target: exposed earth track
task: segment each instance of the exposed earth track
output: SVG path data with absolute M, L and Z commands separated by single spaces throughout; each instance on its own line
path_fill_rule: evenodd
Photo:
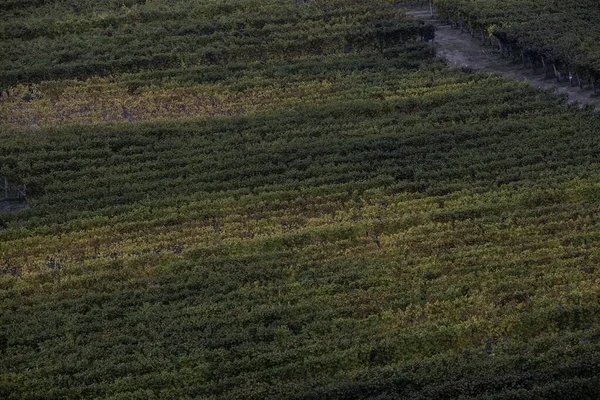
M 469 32 L 464 32 L 440 21 L 437 17 L 432 17 L 429 9 L 419 8 L 415 9 L 408 9 L 407 14 L 434 23 L 436 27 L 435 46 L 436 54 L 446 60 L 449 66 L 494 72 L 519 81 L 527 80 L 530 85 L 537 88 L 551 91 L 568 96 L 569 103 L 582 105 L 589 104 L 593 105 L 597 111 L 600 111 L 600 103 L 591 88 L 584 86 L 583 90 L 575 86 L 570 86 L 569 81 L 558 82 L 552 77 L 547 77 L 539 68 L 536 74 L 531 68 L 526 68 L 520 63 L 505 58 L 501 58 L 499 50 L 488 45 L 483 45 L 481 40 L 472 37 Z

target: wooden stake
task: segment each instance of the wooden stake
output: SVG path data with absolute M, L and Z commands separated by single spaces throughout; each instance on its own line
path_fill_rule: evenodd
M 570 69 L 568 72 L 568 77 L 570 86 L 572 87 L 573 85 L 573 75 Z
M 543 68 L 545 75 L 546 78 L 548 74 L 548 70 L 545 60 L 545 59 L 542 55 L 541 59 Z

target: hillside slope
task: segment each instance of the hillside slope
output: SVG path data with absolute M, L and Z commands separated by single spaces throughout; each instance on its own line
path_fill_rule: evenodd
M 240 46 L 226 62 L 218 59 L 126 69 L 105 77 L 102 68 L 78 75 L 61 63 L 18 76 L 21 52 L 4 61 L 2 80 L 11 93 L 0 98 L 0 173 L 29 187 L 28 208 L 0 215 L 0 398 L 207 399 L 591 399 L 599 396 L 600 308 L 599 130 L 600 121 L 593 111 L 573 109 L 562 99 L 496 75 L 449 69 L 433 56 L 430 26 L 410 18 L 390 2 L 356 1 L 350 2 L 259 2 L 272 20 L 261 28 L 274 40 L 248 51 L 258 32 L 240 34 Z M 3 0 L 12 18 L 31 18 L 31 30 L 56 46 L 61 41 L 48 32 L 61 26 L 75 40 L 96 42 L 94 25 L 77 25 L 78 18 L 102 21 L 121 15 L 113 29 L 124 34 L 131 14 L 112 1 L 98 12 L 92 3 L 51 2 Z M 188 5 L 199 17 L 227 19 L 227 32 L 250 30 L 246 13 L 257 1 L 168 2 L 163 0 L 125 5 L 142 16 L 135 28 L 144 32 L 180 23 L 176 8 Z M 44 19 L 52 8 L 72 10 L 62 24 Z M 37 121 L 29 120 L 24 106 L 41 112 Z M 68 104 L 73 114 L 61 113 L 58 104 Z M 219 27 L 206 39 L 219 41 Z M 271 53 L 282 46 L 299 50 Z M 108 118 L 103 107 L 116 109 Z

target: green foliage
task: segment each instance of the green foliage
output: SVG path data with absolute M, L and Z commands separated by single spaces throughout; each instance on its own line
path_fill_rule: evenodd
M 29 83 L 52 79 L 77 78 L 147 70 L 164 70 L 182 66 L 197 67 L 211 65 L 224 67 L 231 63 L 267 62 L 313 55 L 322 55 L 402 45 L 416 38 L 429 40 L 433 38 L 433 27 L 405 18 L 386 1 L 327 2 L 313 1 L 306 4 L 298 4 L 293 1 L 266 1 L 245 0 L 209 2 L 181 1 L 173 5 L 163 1 L 149 2 L 115 7 L 108 4 L 101 6 L 68 1 L 38 17 L 12 10 L 0 25 L 0 51 L 4 56 L 0 61 L 0 88 L 6 88 L 17 83 Z M 49 7 L 44 4 L 40 4 L 37 13 Z M 61 12 L 61 6 L 68 7 L 68 12 Z M 384 22 L 386 27 L 386 34 L 380 25 Z
M 3 45 L 16 44 L 2 68 L 2 84 L 11 85 L 27 57 L 21 49 L 39 40 L 57 57 L 54 47 L 74 40 L 109 51 L 45 64 L 46 54 L 33 54 L 40 71 L 22 76 L 26 84 L 42 80 L 38 85 L 10 87 L 11 96 L 29 99 L 13 102 L 0 97 L 0 172 L 32 188 L 27 208 L 0 215 L 0 398 L 213 399 L 510 399 L 598 397 L 600 261 L 598 140 L 599 120 L 587 110 L 575 111 L 562 100 L 495 75 L 449 70 L 431 57 L 431 27 L 410 20 L 390 2 L 346 1 L 281 2 L 237 1 L 53 2 L 4 0 Z M 12 122 L 22 110 L 52 109 L 66 96 L 73 102 L 71 112 L 84 114 L 98 102 L 97 92 L 112 91 L 112 101 L 164 95 L 173 91 L 237 106 L 238 113 L 161 119 L 158 110 L 147 122 L 124 118 L 73 125 L 69 116 L 57 113 L 45 123 L 22 125 Z M 191 47 L 171 54 L 166 63 L 123 67 L 127 73 L 81 81 L 73 78 L 103 73 L 93 62 L 136 62 L 168 43 Z M 121 46 L 113 38 L 126 37 L 155 41 Z M 254 40 L 262 34 L 274 40 L 255 53 Z M 62 70 L 69 81 L 42 81 Z M 188 66 L 194 55 L 207 58 L 202 65 Z M 11 30 L 22 20 L 28 22 L 22 30 Z M 103 28 L 113 36 L 96 37 Z M 73 67 L 79 60 L 88 73 Z M 196 53 L 193 44 L 206 39 Z

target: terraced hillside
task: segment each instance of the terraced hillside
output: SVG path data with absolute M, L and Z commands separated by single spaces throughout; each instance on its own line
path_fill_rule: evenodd
M 2 46 L 15 48 L 0 68 L 5 89 L 0 100 L 0 173 L 28 186 L 28 208 L 0 215 L 0 398 L 211 399 L 477 399 L 598 398 L 600 374 L 600 247 L 599 118 L 589 109 L 573 109 L 562 99 L 495 75 L 449 69 L 432 54 L 432 27 L 408 17 L 391 2 L 169 1 L 87 3 L 66 1 L 3 1 Z M 52 51 L 32 61 L 23 49 L 35 43 Z M 81 54 L 59 59 L 65 43 L 79 43 Z M 171 51 L 174 58 L 163 62 L 152 57 Z

